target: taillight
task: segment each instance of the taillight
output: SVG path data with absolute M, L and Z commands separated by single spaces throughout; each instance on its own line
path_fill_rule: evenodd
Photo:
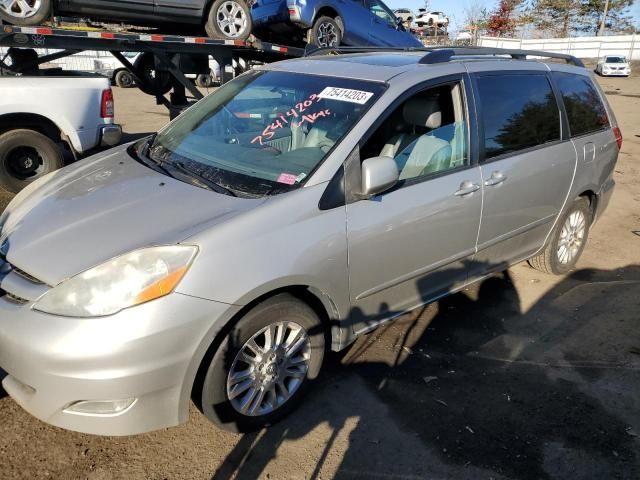
M 615 137 L 619 150 L 622 148 L 623 140 L 622 134 L 620 128 L 616 126 L 613 130 Z
M 113 93 L 111 89 L 107 89 L 102 92 L 101 111 L 101 118 L 114 118 L 114 100 Z

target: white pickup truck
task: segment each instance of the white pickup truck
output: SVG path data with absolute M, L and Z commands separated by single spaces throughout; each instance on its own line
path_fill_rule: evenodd
M 85 155 L 98 147 L 113 146 L 120 142 L 122 135 L 121 126 L 114 124 L 114 101 L 109 79 L 95 75 L 70 75 L 56 70 L 53 76 L 47 71 L 19 75 L 0 75 L 0 187 L 11 192 L 17 192 L 33 181 Z

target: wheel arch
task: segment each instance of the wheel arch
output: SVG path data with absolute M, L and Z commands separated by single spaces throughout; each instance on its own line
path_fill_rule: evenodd
M 46 136 L 54 141 L 59 142 L 64 140 L 62 129 L 50 119 L 42 115 L 34 113 L 20 112 L 22 113 L 9 113 L 0 115 L 0 134 L 17 129 L 28 129 L 36 131 Z
M 589 202 L 591 213 L 591 222 L 595 219 L 597 213 L 598 203 L 598 196 L 593 189 L 586 189 L 576 197 L 576 200 L 582 198 L 586 198 Z

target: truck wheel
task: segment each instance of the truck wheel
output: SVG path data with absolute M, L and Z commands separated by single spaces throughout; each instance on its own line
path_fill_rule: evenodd
M 338 19 L 325 16 L 321 16 L 315 21 L 310 33 L 310 44 L 317 47 L 336 47 L 340 45 L 342 40 L 342 31 Z
M 208 17 L 205 24 L 205 29 L 209 37 L 216 39 L 246 40 L 250 36 L 253 27 L 252 20 L 249 8 L 244 0 L 215 0 L 210 8 Z
M 64 166 L 63 152 L 51 139 L 36 131 L 24 129 L 16 129 L 0 135 L 0 187 L 10 192 L 16 193 L 33 181 Z
M 52 15 L 52 11 L 51 0 L 4 0 L 0 2 L 0 18 L 10 24 L 21 26 L 41 25 L 45 20 L 49 20 Z
M 210 88 L 214 85 L 214 81 L 211 74 L 201 74 L 196 77 L 196 81 L 195 82 L 198 87 L 203 88 Z
M 134 76 L 127 70 L 119 70 L 115 76 L 115 83 L 118 87 L 123 88 L 130 88 L 134 86 L 135 82 Z
M 325 334 L 320 319 L 313 309 L 289 294 L 279 294 L 258 304 L 251 310 L 230 330 L 212 356 L 205 357 L 201 371 L 202 380 L 194 390 L 194 401 L 209 420 L 227 430 L 238 432 L 252 431 L 274 423 L 294 409 L 300 402 L 304 392 L 317 377 L 322 365 L 325 347 Z
M 170 72 L 156 70 L 155 59 L 154 55 L 148 51 L 139 55 L 134 64 L 137 76 L 140 80 L 138 88 L 148 95 L 156 96 L 168 93 L 172 88 Z
M 542 253 L 535 257 L 531 258 L 528 262 L 532 267 L 545 273 L 560 275 L 568 272 L 574 268 L 585 247 L 590 228 L 592 215 L 589 202 L 586 198 L 582 197 L 575 201 L 559 220 L 552 234 L 549 242 Z

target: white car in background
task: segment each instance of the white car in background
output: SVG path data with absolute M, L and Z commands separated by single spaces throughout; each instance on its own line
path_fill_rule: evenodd
M 414 21 L 418 27 L 429 26 L 447 27 L 449 24 L 449 18 L 442 12 L 435 11 L 431 12 L 420 10 Z
M 608 55 L 599 60 L 595 70 L 599 74 L 603 76 L 629 76 L 631 72 L 631 67 L 630 63 L 625 56 L 617 55 Z

